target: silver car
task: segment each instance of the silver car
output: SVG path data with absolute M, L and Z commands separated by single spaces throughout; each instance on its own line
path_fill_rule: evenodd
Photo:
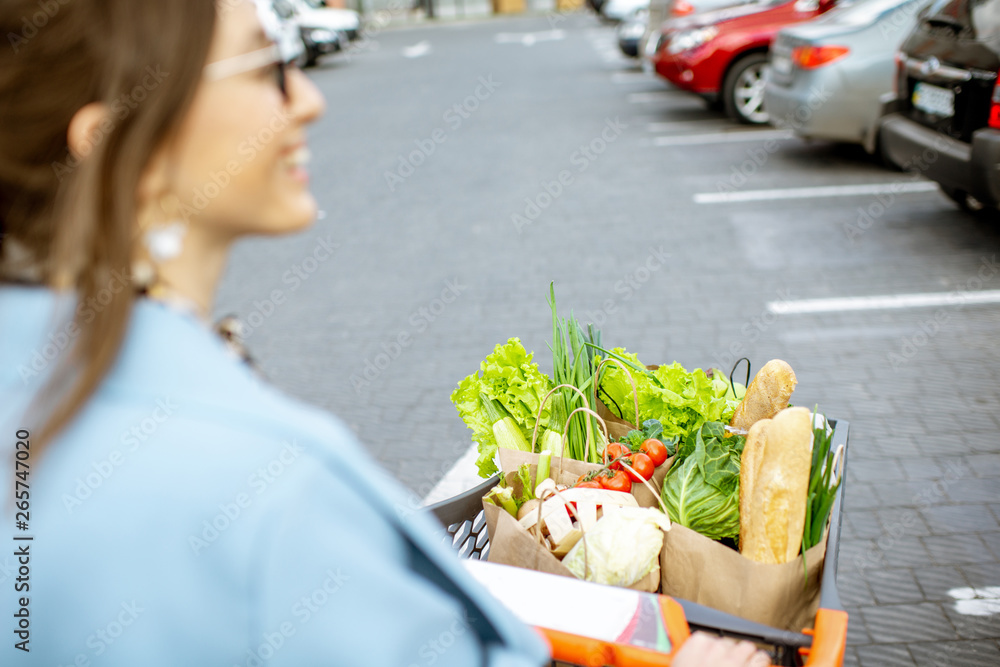
M 916 24 L 919 13 L 931 0 L 861 0 L 855 3 L 835 9 L 815 20 L 780 30 L 773 44 L 765 84 L 764 104 L 773 125 L 791 129 L 799 136 L 861 144 L 870 154 L 876 151 L 878 121 L 881 111 L 880 97 L 892 90 L 895 71 L 894 55 L 905 38 Z

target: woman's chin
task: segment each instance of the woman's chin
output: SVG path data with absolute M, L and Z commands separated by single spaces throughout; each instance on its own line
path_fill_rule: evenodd
M 305 192 L 293 204 L 285 208 L 285 213 L 276 219 L 276 223 L 272 228 L 271 234 L 278 235 L 301 231 L 312 226 L 317 218 L 318 210 L 318 205 L 311 193 Z

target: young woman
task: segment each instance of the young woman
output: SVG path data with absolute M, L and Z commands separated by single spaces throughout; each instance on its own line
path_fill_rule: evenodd
M 228 348 L 207 323 L 213 295 L 231 243 L 242 236 L 287 234 L 310 225 L 317 208 L 308 186 L 306 126 L 323 112 L 323 97 L 302 73 L 291 67 L 262 26 L 262 15 L 250 0 L 51 0 L 5 0 L 0 8 L 0 32 L 8 43 L 0 52 L 0 229 L 3 233 L 0 294 L 0 488 L 4 492 L 2 577 L 3 665 L 388 665 L 540 665 L 548 658 L 543 643 L 472 582 L 417 504 L 382 473 L 337 420 L 267 388 Z
M 220 665 L 513 666 L 542 664 L 549 657 L 537 635 L 514 619 L 469 578 L 417 503 L 382 473 L 337 420 L 266 387 L 209 326 L 212 297 L 232 242 L 243 236 L 288 234 L 311 224 L 317 208 L 308 185 L 305 127 L 323 112 L 322 96 L 268 34 L 270 16 L 249 0 L 3 0 L 0 27 L 10 46 L 0 50 L 0 475 L 4 503 L 0 576 L 5 624 L 0 663 L 7 665 Z M 742 664 L 753 648 L 715 645 L 691 642 L 686 664 Z

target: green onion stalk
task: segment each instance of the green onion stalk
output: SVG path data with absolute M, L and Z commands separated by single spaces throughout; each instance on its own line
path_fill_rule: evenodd
M 552 398 L 552 406 L 549 429 L 558 433 L 564 432 L 567 416 L 578 408 L 596 409 L 590 390 L 593 383 L 596 355 L 591 346 L 600 346 L 600 332 L 590 325 L 586 334 L 580 324 L 572 315 L 566 319 L 558 317 L 554 289 L 551 283 L 549 304 L 552 312 L 553 338 L 550 348 L 553 356 L 553 377 L 555 385 L 569 384 L 582 391 L 583 397 L 568 389 L 560 389 Z M 599 451 L 606 443 L 594 417 L 581 414 L 582 419 L 574 419 L 570 425 L 564 455 L 573 459 L 595 463 L 600 461 Z M 586 446 L 587 441 L 594 443 L 587 455 Z

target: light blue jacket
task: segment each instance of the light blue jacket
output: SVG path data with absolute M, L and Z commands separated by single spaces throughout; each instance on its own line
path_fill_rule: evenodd
M 157 303 L 138 303 L 120 359 L 86 409 L 40 458 L 30 458 L 28 529 L 15 528 L 14 506 L 4 507 L 0 532 L 0 665 L 75 665 L 260 667 L 326 665 L 409 667 L 537 666 L 548 660 L 545 647 L 534 631 L 518 622 L 465 573 L 434 519 L 418 511 L 420 503 L 379 470 L 343 425 L 326 413 L 289 399 L 260 381 L 201 324 Z M 0 292 L 0 487 L 4 500 L 12 497 L 16 432 L 25 426 L 24 408 L 76 334 L 68 319 L 75 303 L 43 288 L 2 286 Z M 16 649 L 18 623 L 22 596 L 27 597 L 30 654 Z M 29 574 L 23 578 L 15 551 L 27 545 Z

